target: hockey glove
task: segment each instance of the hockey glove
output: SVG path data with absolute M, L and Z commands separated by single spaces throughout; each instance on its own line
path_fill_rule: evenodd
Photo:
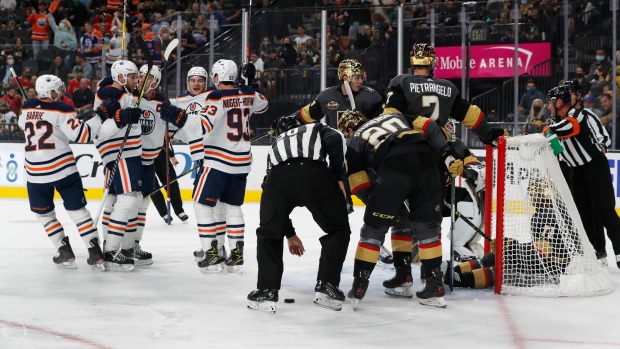
M 114 119 L 118 128 L 122 128 L 126 125 L 130 125 L 138 123 L 141 115 L 143 113 L 141 109 L 137 108 L 127 108 L 123 110 L 117 110 L 116 114 Z
M 491 128 L 489 133 L 488 134 L 484 136 L 480 136 L 480 140 L 485 144 L 495 147 L 497 146 L 497 142 L 496 141 L 498 137 L 503 136 L 508 136 L 508 134 L 506 130 L 499 128 Z
M 449 143 L 449 149 L 441 156 L 451 177 L 457 177 L 463 173 L 464 164 L 462 159 L 458 158 L 459 157 L 456 151 Z
M 100 117 L 102 123 L 111 118 L 115 117 L 117 111 L 121 110 L 121 107 L 118 101 L 113 99 L 108 99 L 99 105 L 96 110 L 96 114 Z
M 182 128 L 187 120 L 187 115 L 184 110 L 173 105 L 165 103 L 167 104 L 157 104 L 160 109 L 160 115 L 162 120 L 172 123 L 175 127 Z

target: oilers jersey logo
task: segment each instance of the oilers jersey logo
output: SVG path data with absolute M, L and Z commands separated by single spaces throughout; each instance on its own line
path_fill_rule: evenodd
M 142 115 L 140 119 L 140 123 L 142 132 L 142 135 L 149 135 L 153 132 L 155 124 L 154 125 L 155 119 L 154 113 L 148 110 L 144 110 Z
M 194 102 L 192 102 L 186 109 L 186 114 L 189 115 L 198 115 L 201 109 L 202 109 L 202 105 L 198 103 Z
M 47 19 L 43 18 L 39 18 L 37 21 L 37 25 L 41 28 L 45 28 L 47 24 Z

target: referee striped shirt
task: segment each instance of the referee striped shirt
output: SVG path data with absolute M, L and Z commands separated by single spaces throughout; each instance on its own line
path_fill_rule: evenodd
M 568 113 L 566 117 L 562 120 L 549 126 L 557 135 L 565 149 L 562 153 L 559 154 L 561 160 L 565 161 L 570 167 L 575 167 L 584 165 L 590 162 L 594 158 L 599 155 L 607 148 L 611 147 L 611 139 L 597 116 L 589 110 L 582 109 L 578 110 L 573 108 Z
M 344 174 L 344 157 L 346 150 L 346 143 L 341 133 L 326 125 L 318 123 L 310 123 L 290 130 L 280 135 L 272 146 L 268 156 L 268 162 L 271 168 L 285 162 L 296 159 L 307 159 L 317 161 L 329 166 L 330 171 L 337 175 L 340 180 Z

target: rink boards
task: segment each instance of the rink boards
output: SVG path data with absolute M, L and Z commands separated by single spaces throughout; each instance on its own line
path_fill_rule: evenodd
M 27 198 L 23 165 L 24 165 L 24 146 L 20 143 L 4 143 L 0 148 L 0 198 Z M 86 197 L 90 199 L 100 199 L 102 195 L 103 169 L 100 156 L 92 144 L 71 144 L 79 172 L 85 188 L 87 188 Z M 247 202 L 260 202 L 261 184 L 266 173 L 266 160 L 269 147 L 265 146 L 253 146 L 252 151 L 253 162 L 251 167 L 253 172 L 249 173 L 245 198 Z M 616 202 L 616 207 L 620 207 L 620 153 L 613 152 L 607 154 L 611 175 L 615 190 Z M 173 145 L 179 163 L 176 168 L 177 175 L 192 168 L 192 164 L 188 145 Z M 191 194 L 195 172 L 187 175 L 179 180 L 183 200 L 191 200 Z M 473 150 L 480 159 L 484 159 L 484 150 Z M 356 204 L 362 204 L 358 200 Z

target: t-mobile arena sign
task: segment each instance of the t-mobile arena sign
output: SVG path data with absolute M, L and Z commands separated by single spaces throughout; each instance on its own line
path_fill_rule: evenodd
M 470 57 L 470 78 L 491 78 L 514 77 L 514 53 L 515 49 L 514 45 L 507 44 L 501 45 L 472 45 Z M 546 42 L 542 43 L 535 43 L 519 44 L 518 51 L 518 59 L 519 75 L 526 73 L 532 76 L 542 76 L 550 74 L 548 66 L 539 64 L 550 59 L 550 43 Z M 438 62 L 435 72 L 435 77 L 440 78 L 462 78 L 462 50 L 461 46 L 451 46 L 447 47 L 435 47 Z

